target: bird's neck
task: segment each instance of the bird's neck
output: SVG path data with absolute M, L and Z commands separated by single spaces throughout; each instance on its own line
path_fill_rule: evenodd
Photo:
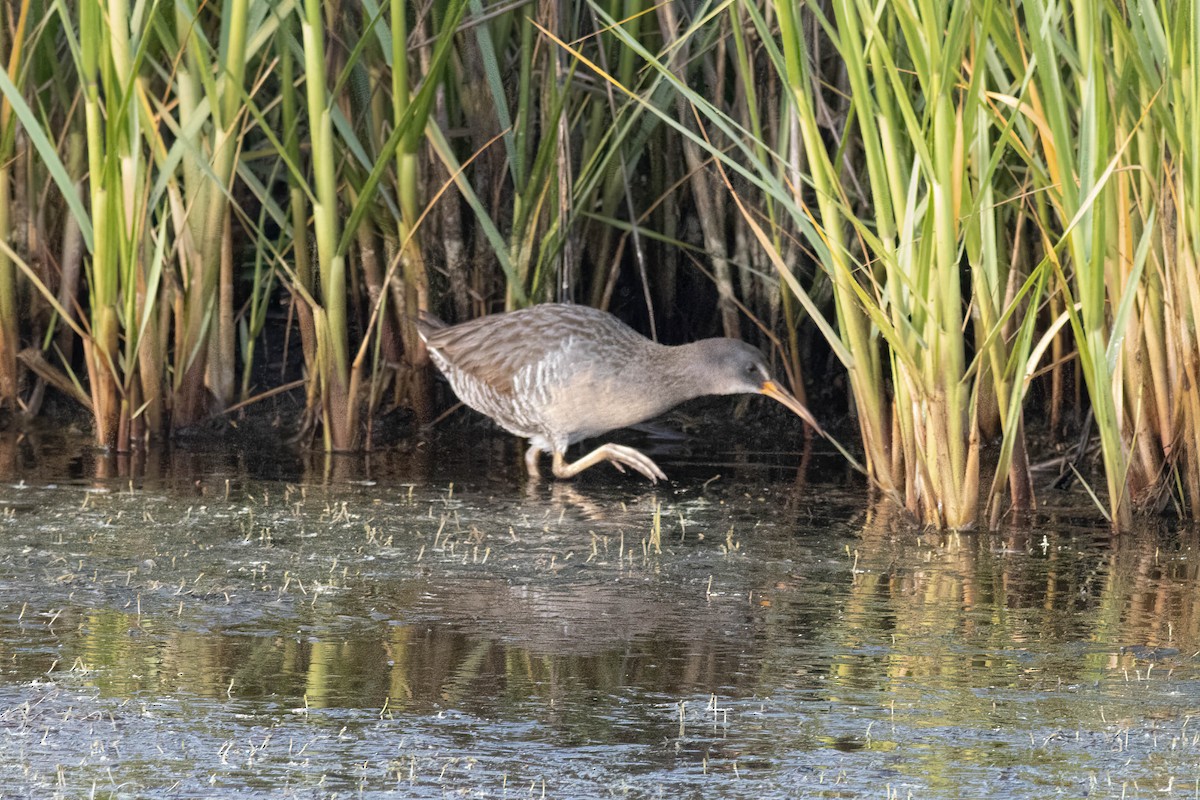
M 696 361 L 700 354 L 701 345 L 697 342 L 673 346 L 653 344 L 654 354 L 658 367 L 654 372 L 654 384 L 652 391 L 671 407 L 690 399 L 709 393 L 702 374 L 696 369 Z

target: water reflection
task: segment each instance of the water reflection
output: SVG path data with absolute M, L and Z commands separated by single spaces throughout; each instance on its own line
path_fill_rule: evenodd
M 882 508 L 829 484 L 794 485 L 755 469 L 731 473 L 723 458 L 680 467 L 688 478 L 669 486 L 630 485 L 626 480 L 528 486 L 497 469 L 452 482 L 426 454 L 273 466 L 296 472 L 284 482 L 251 470 L 254 457 L 227 453 L 164 454 L 104 472 L 95 453 L 63 446 L 37 459 L 27 441 L 0 447 L 0 719 L 58 749 L 53 762 L 75 764 L 60 780 L 87 788 L 116 758 L 147 758 L 166 731 L 186 730 L 189 757 L 160 776 L 144 773 L 143 788 L 220 773 L 226 786 L 287 786 L 298 774 L 345 788 L 384 792 L 400 778 L 426 791 L 498 792 L 518 773 L 547 781 L 548 796 L 593 796 L 626 784 L 643 794 L 745 794 L 749 797 L 875 793 L 896 786 L 900 796 L 1043 796 L 1048 785 L 1069 793 L 1119 797 L 1122 789 L 1194 785 L 1200 741 L 1184 729 L 1200 708 L 1197 531 L 1150 529 L 1112 538 L 1103 529 L 1081 527 L 1068 511 L 996 534 L 938 535 L 910 530 Z M 308 760 L 256 761 L 254 771 L 223 766 L 222 743 L 264 736 L 316 742 Z M 134 702 L 154 711 L 123 718 L 125 755 L 103 759 L 70 742 L 98 714 L 118 715 Z M 58 780 L 40 783 L 31 767 L 16 785 L 33 795 Z M 51 728 L 33 708 L 59 715 Z M 347 762 L 378 765 L 350 775 Z M 708 484 L 714 460 L 727 472 Z

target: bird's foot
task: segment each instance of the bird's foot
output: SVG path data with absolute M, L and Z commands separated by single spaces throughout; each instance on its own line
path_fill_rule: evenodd
M 567 464 L 561 452 L 554 452 L 554 475 L 559 478 L 571 478 L 593 465 L 606 460 L 623 473 L 628 466 L 653 482 L 660 480 L 666 480 L 666 476 L 653 460 L 634 448 L 610 443 L 601 446 L 574 462 Z

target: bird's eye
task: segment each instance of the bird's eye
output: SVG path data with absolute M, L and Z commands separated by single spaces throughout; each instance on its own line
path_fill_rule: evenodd
M 753 363 L 748 363 L 745 369 L 746 374 L 753 376 L 757 374 L 757 366 Z

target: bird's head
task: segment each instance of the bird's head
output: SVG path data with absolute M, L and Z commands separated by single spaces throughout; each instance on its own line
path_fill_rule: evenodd
M 803 419 L 818 432 L 823 431 L 806 407 L 772 378 L 764 356 L 758 348 L 739 340 L 727 338 L 715 338 L 696 343 L 702 347 L 702 367 L 711 386 L 710 394 L 735 394 L 752 393 L 763 394 L 776 400 Z

